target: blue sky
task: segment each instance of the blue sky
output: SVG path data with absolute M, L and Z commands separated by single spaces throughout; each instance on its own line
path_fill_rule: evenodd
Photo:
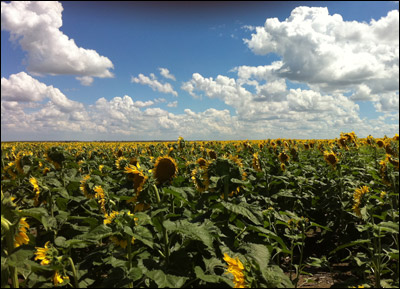
M 105 1 L 96 3 L 75 1 L 20 3 L 16 2 L 2 2 L 1 29 L 1 140 L 173 140 L 181 136 L 189 140 L 218 140 L 288 138 L 336 138 L 343 132 L 355 131 L 359 137 L 393 135 L 399 131 L 399 52 L 398 1 L 357 2 L 344 1 L 276 2 L 133 2 Z

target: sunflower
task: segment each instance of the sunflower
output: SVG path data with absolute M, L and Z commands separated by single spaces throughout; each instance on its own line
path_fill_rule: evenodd
M 381 140 L 379 140 L 375 143 L 377 143 L 378 147 L 382 148 L 384 146 L 384 142 Z
M 386 155 L 386 161 L 390 162 L 398 171 L 399 169 L 399 160 L 394 159 L 391 155 L 387 154 Z
M 118 168 L 116 169 L 120 169 L 125 168 L 128 163 L 128 160 L 124 157 L 123 156 L 119 157 L 115 162 L 115 166 Z
M 215 151 L 213 150 L 208 150 L 208 154 L 211 159 L 216 159 L 217 157 L 217 155 Z
M 148 177 L 144 175 L 142 171 L 138 170 L 140 169 L 140 166 L 138 162 L 135 164 L 138 166 L 129 165 L 126 167 L 125 168 L 125 174 L 126 172 L 132 181 L 133 179 L 134 185 L 134 191 L 138 194 L 142 189 L 144 184 L 148 178 Z
M 197 162 L 197 165 L 198 163 L 200 167 L 205 167 L 207 165 L 207 161 L 203 158 L 200 157 L 196 162 Z
M 85 175 L 83 179 L 83 180 L 80 181 L 81 185 L 80 184 L 80 189 L 85 196 L 90 199 L 94 198 L 94 195 L 88 191 L 90 191 L 90 190 L 87 184 L 88 180 L 92 177 L 89 175 Z
M 20 174 L 24 174 L 22 163 L 23 162 L 21 162 L 24 155 L 24 153 L 23 152 L 19 152 L 17 155 L 16 159 L 15 160 L 15 165 L 17 169 L 17 170 Z
M 37 206 L 39 203 L 39 196 L 40 192 L 39 187 L 37 181 L 34 177 L 31 177 L 29 180 L 29 181 L 32 185 L 34 188 L 34 190 L 33 190 L 35 194 L 34 201 L 35 206 Z
M 36 260 L 42 260 L 40 264 L 41 265 L 48 265 L 51 261 L 48 250 L 49 251 L 50 250 L 49 245 L 50 241 L 48 241 L 44 244 L 46 245 L 42 248 L 40 247 L 35 247 L 36 251 L 34 254 L 37 256 L 33 259 Z
M 67 276 L 61 276 L 59 273 L 59 271 L 55 271 L 55 272 L 52 278 L 53 280 L 54 285 L 56 286 L 63 283 L 65 281 L 69 280 L 69 277 Z
M 384 160 L 382 160 L 378 163 L 380 163 L 380 174 L 382 178 L 382 180 L 386 185 L 391 186 L 391 182 L 388 175 L 387 162 Z
M 236 193 L 238 192 L 237 188 L 241 185 L 230 181 L 232 178 L 240 180 L 244 180 L 246 175 L 241 169 L 242 165 L 241 161 L 236 157 L 230 156 L 228 157 L 219 157 L 214 161 L 210 162 L 205 169 L 204 178 L 204 185 L 208 188 L 213 177 L 219 177 L 219 178 L 216 184 L 216 191 L 222 192 L 230 194 L 233 192 Z
M 170 180 L 175 177 L 178 169 L 177 165 L 175 161 L 175 160 L 170 157 L 166 156 L 162 156 L 157 158 L 154 168 L 153 172 L 154 176 L 157 181 L 158 184 L 162 184 Z
M 127 244 L 127 240 L 122 240 L 115 236 L 110 236 L 110 240 L 117 246 L 119 246 L 123 248 L 124 249 L 126 248 L 128 243 Z M 135 239 L 133 236 L 131 239 L 131 244 L 134 244 Z
M 374 141 L 374 138 L 370 135 L 369 135 L 366 140 L 367 144 L 372 145 L 373 145 Z
M 285 163 L 290 159 L 289 154 L 288 156 L 285 152 L 281 152 L 278 157 L 281 163 Z
M 331 151 L 329 152 L 330 151 L 325 151 L 324 153 L 324 157 L 325 161 L 329 164 L 334 168 L 335 168 L 337 163 L 338 163 L 338 159 L 336 154 L 335 153 Z
M 353 196 L 354 203 L 353 208 L 354 211 L 358 217 L 361 217 L 361 213 L 359 207 L 361 203 L 362 197 L 362 196 L 368 192 L 369 192 L 369 188 L 368 186 L 364 186 L 358 189 L 355 189 Z
M 15 179 L 17 176 L 12 169 L 12 168 L 15 164 L 15 162 L 9 162 L 7 166 L 4 168 L 4 172 L 5 171 L 13 178 L 11 179 Z
M 148 209 L 149 207 L 150 209 L 150 205 L 148 204 L 143 203 L 139 203 L 135 205 L 134 210 L 135 214 L 137 212 L 141 212 Z
M 290 153 L 292 157 L 292 158 L 294 161 L 298 161 L 299 160 L 298 155 L 298 151 L 297 153 L 296 147 L 295 149 L 294 147 L 290 149 Z
M 260 172 L 262 170 L 261 168 L 261 164 L 260 160 L 258 156 L 258 153 L 257 152 L 253 154 L 253 167 L 256 171 Z
M 112 222 L 116 217 L 116 216 L 120 214 L 118 211 L 112 211 L 110 215 L 109 216 L 106 212 L 106 214 L 104 214 L 105 220 L 102 222 L 106 225 L 107 224 L 113 223 Z
M 234 284 L 234 288 L 246 288 L 244 269 L 244 267 L 242 263 L 237 256 L 234 260 L 234 258 L 231 258 L 228 254 L 224 253 L 224 258 L 223 258 L 228 264 L 226 271 L 227 270 L 226 274 L 230 273 L 232 274 L 234 278 L 233 280 Z
M 104 190 L 100 187 L 102 186 L 95 186 L 93 190 L 97 193 L 93 196 L 98 199 L 98 203 L 100 204 L 101 210 L 103 213 L 104 214 L 106 213 L 105 204 L 105 197 Z
M 28 244 L 29 242 L 29 238 L 26 233 L 28 228 L 30 227 L 28 223 L 26 222 L 26 218 L 21 218 L 19 221 L 18 227 L 18 231 L 14 238 L 14 247 L 16 248 L 22 245 L 23 244 Z
M 196 188 L 199 192 L 204 192 L 208 187 L 208 182 L 203 181 L 201 180 L 201 176 L 204 176 L 204 173 L 201 167 L 199 168 L 195 168 L 191 173 L 191 179 L 194 184 Z

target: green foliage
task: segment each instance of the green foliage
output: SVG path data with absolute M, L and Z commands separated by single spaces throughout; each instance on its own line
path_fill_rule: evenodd
M 375 139 L 361 140 L 350 134 L 342 134 L 340 140 L 278 140 L 223 142 L 189 142 L 181 138 L 175 143 L 2 143 L 2 219 L 2 279 L 2 287 L 77 287 L 86 288 L 109 287 L 233 287 L 235 281 L 224 258 L 224 252 L 242 261 L 245 284 L 250 287 L 283 288 L 296 287 L 301 274 L 309 274 L 309 266 L 327 268 L 334 263 L 346 261 L 359 273 L 357 283 L 377 287 L 399 286 L 399 203 L 398 140 L 386 138 L 381 140 L 384 145 L 380 147 Z M 158 157 L 167 155 L 176 161 L 176 175 L 170 180 L 159 185 L 154 178 L 155 163 Z M 339 161 L 333 166 L 324 159 L 324 151 L 334 152 Z M 282 163 L 278 156 L 283 152 L 290 158 Z

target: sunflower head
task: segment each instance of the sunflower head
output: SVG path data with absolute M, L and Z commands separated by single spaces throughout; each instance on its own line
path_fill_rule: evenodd
M 207 165 L 207 161 L 203 158 L 200 157 L 196 162 L 197 162 L 197 165 L 198 163 L 200 167 L 205 167 Z
M 28 244 L 29 242 L 29 238 L 26 233 L 27 233 L 27 229 L 30 227 L 28 223 L 26 222 L 26 218 L 22 218 L 19 220 L 18 229 L 14 237 L 14 244 L 15 248 L 16 248 L 24 244 Z
M 205 174 L 202 168 L 200 167 L 201 168 L 196 168 L 192 170 L 191 175 L 191 180 L 194 184 L 196 188 L 199 192 L 204 192 L 207 188 L 209 183 L 201 179 L 203 178 Z
M 81 185 L 80 186 L 80 190 L 86 197 L 90 199 L 94 198 L 94 192 L 90 188 L 88 184 L 89 180 L 90 182 L 91 176 L 89 175 L 85 175 L 81 181 L 80 180 Z
M 298 152 L 297 152 L 296 148 L 292 147 L 290 150 L 290 155 L 291 153 L 292 158 L 294 161 L 298 161 L 299 160 L 298 156 Z
M 211 159 L 217 159 L 217 155 L 215 151 L 214 150 L 210 150 L 209 149 L 208 154 Z
M 129 163 L 129 161 L 124 157 L 122 156 L 120 157 L 115 161 L 115 165 L 118 169 L 122 169 L 126 167 Z
M 246 280 L 245 268 L 243 264 L 239 259 L 238 257 L 234 258 L 231 258 L 228 254 L 224 253 L 224 258 L 223 258 L 227 263 L 226 274 L 232 273 L 233 277 L 234 288 L 246 288 Z
M 237 192 L 237 188 L 239 187 L 239 184 L 230 181 L 232 178 L 240 180 L 244 180 L 244 176 L 241 171 L 241 164 L 235 157 L 231 157 L 227 158 L 218 157 L 216 160 L 208 164 L 208 165 L 205 169 L 205 182 L 207 186 L 209 185 L 212 180 L 212 177 L 216 177 L 219 179 L 215 185 L 216 187 L 216 191 L 224 191 L 224 180 L 227 179 L 229 180 L 229 186 L 228 188 L 229 192 Z
M 180 136 L 178 139 L 178 147 L 180 150 L 184 148 L 185 146 L 185 142 L 183 138 L 183 137 Z
M 253 160 L 252 164 L 255 171 L 259 172 L 263 169 L 261 169 L 261 164 L 260 160 L 258 156 L 258 153 L 254 153 L 253 156 Z
M 378 147 L 382 148 L 384 146 L 384 142 L 381 140 L 379 140 L 375 143 L 377 143 Z
M 337 156 L 334 152 L 330 151 L 332 152 L 325 151 L 324 154 L 324 158 L 327 163 L 334 167 L 335 167 L 338 162 L 338 160 Z
M 289 154 L 288 156 L 285 152 L 281 152 L 278 157 L 281 163 L 285 163 L 290 159 Z
M 157 158 L 153 172 L 154 176 L 157 181 L 158 184 L 162 184 L 173 179 L 176 175 L 178 168 L 177 164 L 173 158 L 166 156 L 162 156 L 164 157 L 159 157 Z

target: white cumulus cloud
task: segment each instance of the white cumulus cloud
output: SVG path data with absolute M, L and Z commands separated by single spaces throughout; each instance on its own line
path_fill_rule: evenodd
M 92 81 L 92 77 L 113 77 L 113 73 L 109 71 L 113 68 L 113 63 L 107 57 L 99 55 L 95 50 L 80 47 L 71 39 L 60 30 L 62 23 L 62 14 L 63 8 L 61 3 L 56 1 L 13 1 L 9 3 L 1 2 L 1 29 L 9 31 L 11 35 L 11 40 L 18 40 L 23 50 L 27 52 L 28 71 L 33 74 L 67 75 L 78 75 L 83 77 L 79 79 L 83 85 L 90 85 Z
M 337 14 L 330 15 L 327 8 L 307 7 L 302 6 L 294 9 L 286 20 L 280 21 L 276 18 L 267 19 L 264 26 L 256 28 L 250 39 L 243 40 L 253 52 L 260 55 L 265 55 L 269 53 L 276 53 L 282 57 L 282 65 L 277 72 L 282 77 L 312 85 L 314 89 L 319 89 L 328 92 L 350 89 L 367 82 L 372 94 L 389 91 L 398 90 L 399 68 L 399 14 L 397 10 L 390 11 L 387 15 L 378 20 L 373 20 L 369 23 L 353 21 L 344 21 L 341 15 Z
M 166 68 L 159 68 L 160 72 L 160 74 L 164 77 L 168 79 L 170 79 L 174 81 L 176 81 L 176 79 L 174 75 L 170 74 L 169 70 Z
M 136 83 L 142 84 L 143 85 L 147 85 L 153 89 L 154 91 L 158 91 L 164 93 L 170 93 L 174 95 L 174 96 L 178 96 L 178 93 L 175 91 L 170 83 L 162 83 L 157 80 L 154 74 L 150 74 L 150 77 L 144 75 L 140 73 L 137 77 L 131 77 L 131 82 Z

